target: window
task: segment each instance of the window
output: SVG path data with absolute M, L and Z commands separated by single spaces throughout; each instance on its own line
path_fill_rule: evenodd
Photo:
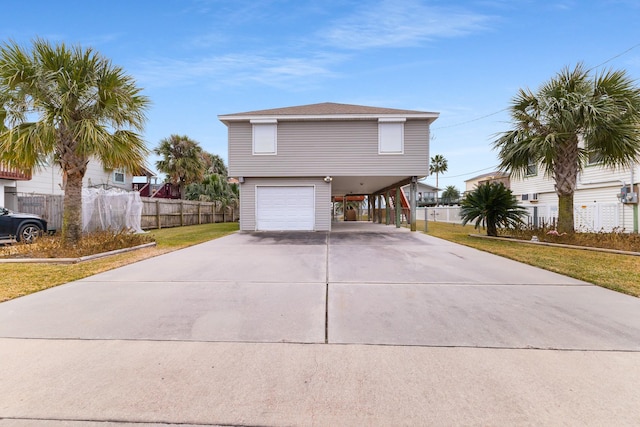
M 277 120 L 252 120 L 253 134 L 253 155 L 273 155 L 277 154 Z
M 596 165 L 602 163 L 602 159 L 603 157 L 601 152 L 597 151 L 589 151 L 587 163 L 589 165 Z
M 404 125 L 405 119 L 401 118 L 395 118 L 391 119 L 379 119 L 379 154 L 403 154 L 404 146 Z
M 537 170 L 537 165 L 534 161 L 530 160 L 528 166 L 527 164 L 527 169 L 526 176 L 533 176 L 537 175 L 538 171 Z
M 125 182 L 125 175 L 124 171 L 120 170 L 115 170 L 114 173 L 113 179 L 114 183 L 124 184 Z

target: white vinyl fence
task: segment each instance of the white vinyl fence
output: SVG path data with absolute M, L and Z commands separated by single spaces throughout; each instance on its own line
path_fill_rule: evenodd
M 618 203 L 595 203 L 591 204 L 576 204 L 574 208 L 574 226 L 577 232 L 610 232 L 621 228 L 621 205 Z M 557 222 L 558 212 L 558 205 L 543 205 L 525 206 L 529 214 L 525 221 L 529 225 L 535 227 L 554 227 Z M 428 222 L 440 222 L 461 224 L 460 211 L 460 206 L 445 206 L 441 207 L 434 207 L 418 208 L 416 220 L 424 220 L 426 213 Z

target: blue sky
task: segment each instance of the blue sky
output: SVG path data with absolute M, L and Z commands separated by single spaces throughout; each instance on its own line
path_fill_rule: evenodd
M 324 102 L 334 102 L 439 112 L 441 117 L 432 125 L 431 155 L 442 154 L 448 159 L 449 171 L 438 178 L 441 189 L 450 184 L 464 191 L 464 180 L 491 170 L 498 162 L 491 145 L 496 133 L 509 129 L 509 118 L 504 110 L 520 87 L 535 89 L 563 68 L 582 61 L 589 67 L 625 69 L 634 79 L 640 79 L 640 45 L 640 0 L 559 1 L 496 0 L 456 1 L 404 0 L 382 1 L 306 0 L 153 0 L 67 1 L 33 0 L 26 3 L 4 0 L 0 39 L 27 45 L 36 37 L 95 48 L 134 77 L 152 102 L 144 137 L 151 149 L 170 134 L 184 134 L 199 142 L 205 150 L 227 158 L 226 128 L 216 117 L 222 114 Z M 435 176 L 426 181 L 435 185 Z

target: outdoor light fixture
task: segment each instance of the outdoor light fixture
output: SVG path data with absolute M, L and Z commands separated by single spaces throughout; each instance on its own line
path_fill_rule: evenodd
M 324 178 L 324 182 L 328 183 L 332 182 L 332 178 L 331 176 L 327 176 Z
M 245 180 L 243 176 L 241 176 L 238 178 L 238 182 L 242 184 L 242 182 L 243 184 Z

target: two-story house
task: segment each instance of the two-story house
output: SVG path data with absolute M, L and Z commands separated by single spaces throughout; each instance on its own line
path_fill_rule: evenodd
M 502 183 L 506 188 L 510 188 L 510 178 L 509 174 L 504 172 L 498 171 L 493 171 L 476 176 L 465 181 L 465 194 L 470 192 L 474 190 L 478 185 L 489 183 Z
M 429 143 L 430 124 L 437 119 L 438 113 L 331 103 L 316 104 L 222 115 L 218 117 L 228 128 L 228 150 L 229 176 L 237 178 L 240 184 L 240 228 L 245 231 L 268 230 L 306 230 L 327 231 L 331 229 L 332 210 L 331 205 L 332 196 L 367 195 L 372 199 L 391 188 L 398 188 L 411 182 L 415 193 L 418 178 L 428 175 Z
M 576 230 L 596 232 L 602 231 L 623 230 L 627 232 L 638 232 L 639 227 L 638 208 L 638 178 L 640 174 L 640 159 L 631 168 L 605 168 L 596 161 L 586 164 L 578 177 L 577 186 L 574 196 L 574 226 Z M 539 166 L 531 164 L 526 177 L 518 179 L 511 177 L 511 189 L 522 205 L 529 210 L 532 225 L 553 224 L 558 214 L 558 198 L 555 192 L 553 179 L 547 177 Z

